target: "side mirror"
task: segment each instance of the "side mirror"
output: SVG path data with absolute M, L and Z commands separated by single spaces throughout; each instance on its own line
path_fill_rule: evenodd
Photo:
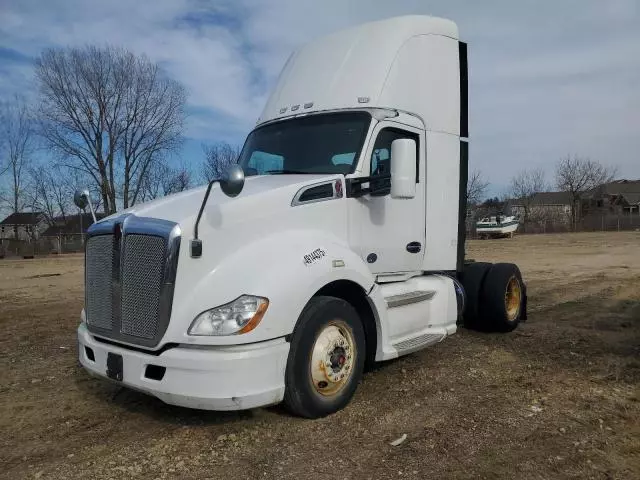
M 222 190 L 228 197 L 235 197 L 240 194 L 243 189 L 245 180 L 245 175 L 241 166 L 237 164 L 233 164 L 228 167 L 219 182 Z
M 91 202 L 89 190 L 87 189 L 77 189 L 74 194 L 74 204 L 79 208 L 84 211 L 88 204 L 95 224 L 97 221 L 96 216 Z
M 391 198 L 414 198 L 416 194 L 416 142 L 411 139 L 397 139 L 392 142 L 391 149 Z
M 202 241 L 198 236 L 198 227 L 201 218 L 211 190 L 213 185 L 218 182 L 222 191 L 229 197 L 235 197 L 240 194 L 243 189 L 245 181 L 245 174 L 243 168 L 238 164 L 233 164 L 228 167 L 224 173 L 221 179 L 210 181 L 207 188 L 195 221 L 194 230 L 194 237 L 190 242 L 190 254 L 192 258 L 198 258 L 202 256 Z
M 73 201 L 74 199 L 74 203 L 79 209 L 84 210 L 88 204 L 89 195 L 89 191 L 86 189 L 79 189 L 75 191 Z

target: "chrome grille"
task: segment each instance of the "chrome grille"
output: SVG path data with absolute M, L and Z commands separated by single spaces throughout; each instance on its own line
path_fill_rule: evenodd
M 158 345 L 168 326 L 171 312 L 181 235 L 179 225 L 169 221 L 126 214 L 96 223 L 89 228 L 86 246 L 86 290 L 85 307 L 88 329 L 98 336 L 118 341 L 152 348 Z
M 160 299 L 165 252 L 165 240 L 161 237 L 137 234 L 130 234 L 125 237 L 122 267 L 122 280 L 121 333 L 142 338 L 151 339 L 155 337 L 158 326 Z
M 98 328 L 110 330 L 113 322 L 112 299 L 113 255 L 113 235 L 100 235 L 89 239 L 86 248 L 86 313 L 87 323 Z

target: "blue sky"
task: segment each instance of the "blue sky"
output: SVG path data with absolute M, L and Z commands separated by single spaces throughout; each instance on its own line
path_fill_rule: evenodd
M 259 115 L 275 78 L 291 50 L 308 40 L 346 26 L 396 15 L 415 13 L 443 16 L 458 22 L 462 39 L 470 43 L 470 103 L 471 163 L 492 182 L 492 193 L 498 193 L 508 185 L 510 177 L 521 168 L 543 167 L 552 181 L 554 164 L 561 157 L 571 153 L 589 157 L 618 167 L 619 177 L 640 178 L 640 2 L 635 0 L 477 1 L 435 1 L 421 0 L 369 1 L 242 0 L 232 1 L 178 0 L 133 1 L 55 0 L 0 0 L 0 99 L 18 93 L 35 98 L 31 62 L 43 47 L 109 43 L 125 47 L 159 62 L 169 75 L 184 83 L 189 93 L 189 116 L 182 159 L 196 166 L 202 157 L 201 142 L 222 141 L 241 143 Z

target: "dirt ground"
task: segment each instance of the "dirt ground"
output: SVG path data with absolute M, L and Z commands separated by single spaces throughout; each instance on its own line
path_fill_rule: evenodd
M 512 334 L 487 334 L 464 330 L 434 347 L 383 365 L 366 374 L 352 403 L 343 411 L 315 422 L 291 417 L 278 407 L 235 413 L 204 412 L 168 406 L 157 400 L 89 377 L 77 364 L 75 332 L 83 296 L 82 256 L 21 260 L 0 260 L 0 478 L 212 478 L 272 478 L 395 479 L 399 478 L 640 479 L 640 232 L 619 233 L 522 236 L 512 239 L 469 242 L 469 255 L 475 259 L 518 262 L 529 285 L 530 320 Z M 408 438 L 398 447 L 389 444 L 405 433 Z

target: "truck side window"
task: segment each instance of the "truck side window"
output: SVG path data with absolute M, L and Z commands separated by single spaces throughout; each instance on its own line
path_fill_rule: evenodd
M 370 167 L 370 176 L 390 175 L 391 146 L 392 142 L 397 139 L 409 138 L 414 140 L 418 148 L 416 150 L 417 154 L 416 159 L 416 183 L 419 183 L 419 139 L 417 134 L 393 128 L 385 128 L 378 133 L 372 153 Z

